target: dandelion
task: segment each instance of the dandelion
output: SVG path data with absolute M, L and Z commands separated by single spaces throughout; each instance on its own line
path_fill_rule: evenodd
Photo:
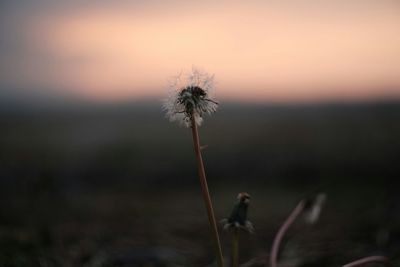
M 165 101 L 163 106 L 166 111 L 166 116 L 172 121 L 178 121 L 189 127 L 192 125 L 193 121 L 199 126 L 201 125 L 205 114 L 211 115 L 213 113 L 217 110 L 218 104 L 215 100 L 211 99 L 210 95 L 214 88 L 214 76 L 208 74 L 193 67 L 190 73 L 186 78 L 182 78 L 182 74 L 174 77 L 170 83 L 170 88 L 171 92 L 169 97 Z
M 213 77 L 193 67 L 191 73 L 183 80 L 180 74 L 174 78 L 170 86 L 173 91 L 169 98 L 165 101 L 164 106 L 168 118 L 172 121 L 179 121 L 191 128 L 192 136 L 194 145 L 194 149 L 197 161 L 200 183 L 209 221 L 218 266 L 223 267 L 223 256 L 215 217 L 206 177 L 201 151 L 198 129 L 202 122 L 204 114 L 211 114 L 217 110 L 218 103 L 210 98 L 210 92 L 213 87 Z

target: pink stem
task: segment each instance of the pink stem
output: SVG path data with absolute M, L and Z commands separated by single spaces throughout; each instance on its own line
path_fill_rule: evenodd
M 285 221 L 281 226 L 274 239 L 271 252 L 270 259 L 270 267 L 277 267 L 277 261 L 280 245 L 283 238 L 285 234 L 290 227 L 303 210 L 305 205 L 305 201 L 303 200 L 298 203 L 298 204 Z
M 194 148 L 198 165 L 198 169 L 201 187 L 204 200 L 206 208 L 212 235 L 216 257 L 218 267 L 224 267 L 223 256 L 216 221 L 212 203 L 208 187 L 201 151 L 199 138 L 198 129 L 193 115 L 191 119 L 191 123 L 192 135 L 194 144 Z
M 371 263 L 380 263 L 386 266 L 393 266 L 387 258 L 383 256 L 369 256 L 349 263 L 342 266 L 345 267 L 351 267 L 360 266 Z

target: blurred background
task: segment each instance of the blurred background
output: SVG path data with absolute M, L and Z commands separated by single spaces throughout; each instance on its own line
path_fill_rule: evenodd
M 163 98 L 167 96 L 168 79 L 196 65 L 215 75 L 216 87 L 215 94 L 220 103 L 219 112 L 206 120 L 200 131 L 202 143 L 209 146 L 203 152 L 211 192 L 218 221 L 228 216 L 239 192 L 247 191 L 252 197 L 249 217 L 257 229 L 254 235 L 241 234 L 241 263 L 253 261 L 253 266 L 264 266 L 276 230 L 301 198 L 317 192 L 326 192 L 327 201 L 318 223 L 311 226 L 299 219 L 285 238 L 280 258 L 288 266 L 340 266 L 350 261 L 374 254 L 385 255 L 398 262 L 400 257 L 400 197 L 398 193 L 400 173 L 400 8 L 398 1 L 382 0 L 313 1 L 309 0 L 227 1 L 86 1 L 8 0 L 0 2 L 0 250 L 0 266 L 210 266 L 213 260 L 207 220 L 200 192 L 190 130 L 167 121 L 161 107 Z M 222 233 L 222 244 L 227 257 L 230 250 L 230 234 Z

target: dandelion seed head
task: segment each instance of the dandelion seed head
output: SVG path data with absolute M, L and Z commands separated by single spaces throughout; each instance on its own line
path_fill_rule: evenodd
M 205 114 L 210 115 L 216 111 L 218 106 L 217 102 L 211 98 L 211 94 L 214 87 L 214 76 L 193 67 L 190 73 L 186 77 L 182 77 L 182 73 L 172 78 L 169 85 L 170 91 L 169 97 L 164 102 L 163 108 L 166 112 L 166 116 L 172 121 L 178 121 L 189 127 L 191 126 L 192 118 L 193 118 L 197 125 L 201 125 Z

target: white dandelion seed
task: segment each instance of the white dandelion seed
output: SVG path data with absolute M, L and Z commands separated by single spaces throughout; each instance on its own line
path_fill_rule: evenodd
M 304 218 L 307 223 L 312 224 L 316 223 L 319 218 L 321 213 L 327 197 L 325 193 L 320 193 L 310 198 L 306 203 L 306 205 L 304 214 Z
M 210 95 L 214 88 L 214 76 L 200 70 L 194 67 L 193 66 L 191 72 L 186 77 L 182 77 L 182 73 L 172 79 L 169 86 L 171 92 L 168 98 L 164 102 L 163 108 L 166 112 L 166 116 L 172 121 L 178 121 L 191 128 L 192 117 L 198 126 L 202 124 L 204 114 L 210 115 L 217 110 L 218 104 L 215 100 L 211 99 Z

